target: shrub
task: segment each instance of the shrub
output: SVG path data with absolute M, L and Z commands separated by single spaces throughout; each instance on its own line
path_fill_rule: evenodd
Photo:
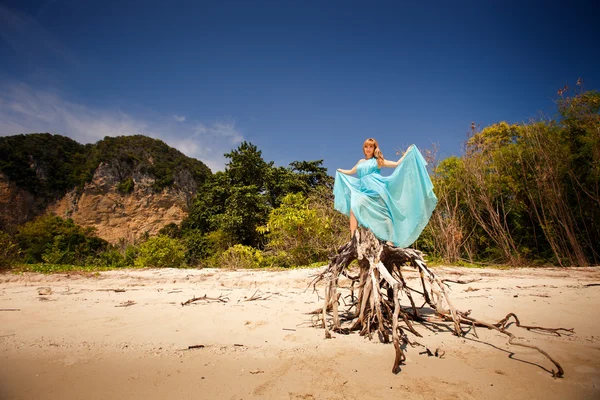
M 20 253 L 18 246 L 6 232 L 0 231 L 0 268 L 4 267 L 8 267 L 16 261 L 18 260 Z
M 130 177 L 121 181 L 117 186 L 117 190 L 122 194 L 130 194 L 133 190 L 135 185 L 133 179 Z
M 284 251 L 280 251 L 276 252 L 270 251 L 264 251 L 261 263 L 261 267 L 266 268 L 284 268 L 293 267 L 294 263 L 292 258 L 288 252 Z
M 252 268 L 260 268 L 263 261 L 262 252 L 249 246 L 238 244 L 231 247 L 219 255 L 217 259 L 220 267 L 229 269 Z
M 152 267 L 177 268 L 184 265 L 185 257 L 185 248 L 177 239 L 173 239 L 163 235 L 160 235 L 149 239 L 140 245 L 138 255 L 134 262 L 135 267 Z
M 181 238 L 181 231 L 179 227 L 176 223 L 169 223 L 161 228 L 158 233 L 159 235 L 163 235 L 167 236 L 171 238 Z
M 327 260 L 328 253 L 342 244 L 347 235 L 344 216 L 333 209 L 333 203 L 329 193 L 322 190 L 316 190 L 307 198 L 301 193 L 290 193 L 283 198 L 280 206 L 270 212 L 269 219 L 266 225 L 258 228 L 261 233 L 267 233 L 268 242 L 266 250 L 275 254 L 284 265 L 308 265 L 314 262 Z
M 138 256 L 139 250 L 139 248 L 134 245 L 127 245 L 125 249 L 125 251 L 124 258 L 125 256 L 124 264 L 126 267 L 130 267 L 134 266 L 135 260 Z
M 207 258 L 212 254 L 209 241 L 204 233 L 198 230 L 190 230 L 181 238 L 185 248 L 185 262 L 189 265 L 198 265 L 202 260 Z
M 55 264 L 82 264 L 89 256 L 94 256 L 104 251 L 109 243 L 100 238 L 93 236 L 93 229 L 85 229 L 77 225 L 70 219 L 64 219 L 48 214 L 27 223 L 20 227 L 16 237 L 27 263 L 45 262 Z
M 105 251 L 95 256 L 90 258 L 86 264 L 104 268 L 124 268 L 133 266 L 135 257 L 135 253 L 132 258 L 130 248 L 133 246 L 129 246 L 123 251 L 121 251 L 117 248 L 112 246 Z

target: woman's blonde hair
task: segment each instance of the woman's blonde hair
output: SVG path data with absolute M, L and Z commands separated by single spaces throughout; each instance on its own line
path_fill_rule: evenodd
M 367 138 L 369 139 L 366 139 L 363 145 L 363 152 L 366 156 L 364 149 L 367 145 L 372 145 L 374 148 L 373 156 L 376 158 L 378 166 L 380 169 L 382 167 L 384 162 L 384 158 L 381 151 L 380 151 L 378 143 L 375 139 L 371 138 Z

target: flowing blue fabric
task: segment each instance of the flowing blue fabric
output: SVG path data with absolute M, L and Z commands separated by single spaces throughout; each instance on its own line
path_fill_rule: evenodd
M 392 242 L 395 246 L 404 248 L 410 246 L 419 236 L 427 224 L 437 203 L 437 198 L 433 191 L 433 186 L 426 168 L 427 163 L 418 149 L 413 145 L 407 151 L 406 155 L 390 176 L 385 177 L 381 175 L 376 159 L 372 158 L 357 164 L 357 177 L 351 176 L 336 172 L 334 187 L 334 208 L 349 217 L 351 209 L 360 226 L 370 229 L 380 240 Z

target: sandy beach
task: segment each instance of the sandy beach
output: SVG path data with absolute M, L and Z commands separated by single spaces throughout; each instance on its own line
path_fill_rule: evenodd
M 564 379 L 552 378 L 553 363 L 534 350 L 508 345 L 506 336 L 482 328 L 461 338 L 451 335 L 450 326 L 416 326 L 424 338 L 409 337 L 433 350 L 438 349 L 442 357 L 428 356 L 423 347 L 407 347 L 407 359 L 399 375 L 391 374 L 394 346 L 359 336 L 335 334 L 329 341 L 309 313 L 322 305 L 323 286 L 307 288 L 318 269 L 298 269 L 290 271 L 155 269 L 45 275 L 4 273 L 0 275 L 0 399 L 343 399 L 600 399 L 600 285 L 600 268 L 560 269 L 467 269 L 443 267 L 433 269 L 441 278 L 482 279 L 468 284 L 450 284 L 452 300 L 460 310 L 472 310 L 472 316 L 494 323 L 514 311 L 524 324 L 575 329 L 575 333 L 559 336 L 526 331 L 513 325 L 509 331 L 548 352 L 566 370 Z M 204 296 L 208 298 L 181 305 L 192 298 Z

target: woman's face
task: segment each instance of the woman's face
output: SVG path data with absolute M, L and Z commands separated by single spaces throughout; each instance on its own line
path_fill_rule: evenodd
M 374 145 L 368 143 L 364 145 L 363 150 L 367 158 L 372 158 L 374 151 Z

